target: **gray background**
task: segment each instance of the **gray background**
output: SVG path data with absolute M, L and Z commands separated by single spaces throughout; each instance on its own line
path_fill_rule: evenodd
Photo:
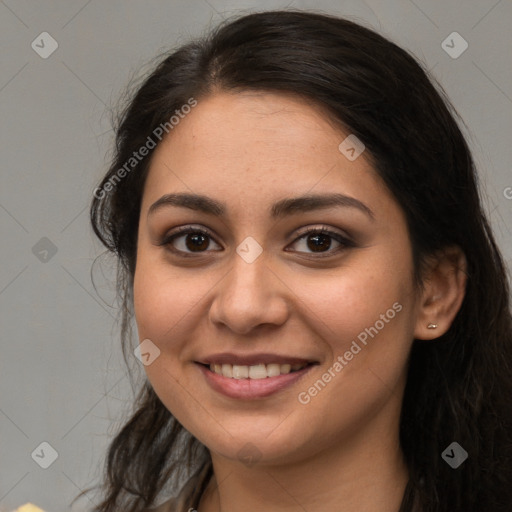
M 89 228 L 87 210 L 93 188 L 106 168 L 112 136 L 108 112 L 132 77 L 147 72 L 147 62 L 163 50 L 181 43 L 232 14 L 290 6 L 350 16 L 388 36 L 423 60 L 442 84 L 469 128 L 466 132 L 479 168 L 486 207 L 509 267 L 512 259 L 512 176 L 511 170 L 512 100 L 510 52 L 512 45 L 512 3 L 508 0 L 469 0 L 430 1 L 390 0 L 344 1 L 223 1 L 219 0 L 129 1 L 70 0 L 64 1 L 5 0 L 0 2 L 1 73 L 0 77 L 1 161 L 0 216 L 1 244 L 0 287 L 1 329 L 0 392 L 0 510 L 10 510 L 30 501 L 50 512 L 69 510 L 69 504 L 79 491 L 98 481 L 106 448 L 132 398 L 115 323 L 112 260 L 105 259 L 102 269 L 94 265 L 96 292 L 91 281 L 92 260 L 103 251 Z M 455 30 L 470 44 L 467 50 L 455 60 L 440 45 Z M 58 42 L 58 49 L 44 60 L 30 45 L 43 32 L 47 32 Z M 34 461 L 49 462 L 50 452 L 39 444 L 47 441 L 59 455 L 47 470 Z M 87 510 L 91 505 L 85 497 L 74 505 L 73 510 Z

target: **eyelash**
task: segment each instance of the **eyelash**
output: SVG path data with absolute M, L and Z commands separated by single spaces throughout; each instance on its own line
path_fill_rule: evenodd
M 307 254 L 312 255 L 316 258 L 330 257 L 347 248 L 356 246 L 353 242 L 339 233 L 330 230 L 323 225 L 321 228 L 310 228 L 301 233 L 292 243 L 293 244 L 302 239 L 308 236 L 317 234 L 326 235 L 340 243 L 342 247 L 339 247 L 333 251 L 329 250 L 323 253 L 322 252 L 316 253 L 312 252 Z M 202 228 L 196 228 L 189 226 L 184 226 L 178 228 L 173 232 L 163 238 L 163 240 L 157 245 L 162 246 L 167 246 L 170 251 L 183 257 L 194 257 L 208 251 L 200 251 L 196 253 L 189 253 L 173 248 L 172 243 L 178 238 L 187 234 L 200 234 L 211 239 L 214 239 L 213 235 L 208 231 Z

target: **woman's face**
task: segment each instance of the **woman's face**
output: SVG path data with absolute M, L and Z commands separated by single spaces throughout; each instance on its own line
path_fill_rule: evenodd
M 327 448 L 348 449 L 355 438 L 376 439 L 397 435 L 407 360 L 417 319 L 417 301 L 414 288 L 412 254 L 404 214 L 364 157 L 365 153 L 354 159 L 360 149 L 344 139 L 349 135 L 334 127 L 319 110 L 299 100 L 279 94 L 246 92 L 237 94 L 219 93 L 199 101 L 155 150 L 143 194 L 134 285 L 135 310 L 140 342 L 148 339 L 142 347 L 146 373 L 157 395 L 180 423 L 213 452 L 233 460 L 249 456 L 274 463 L 304 460 Z M 286 374 L 288 361 L 293 369 L 308 362 L 306 368 Z M 217 375 L 200 363 L 217 363 Z

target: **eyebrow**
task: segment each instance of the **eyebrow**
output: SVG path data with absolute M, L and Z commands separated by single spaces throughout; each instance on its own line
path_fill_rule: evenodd
M 334 207 L 354 208 L 359 210 L 369 217 L 372 221 L 375 220 L 375 215 L 369 207 L 355 198 L 337 193 L 332 194 L 312 194 L 291 198 L 282 199 L 272 205 L 269 213 L 271 218 L 275 219 L 294 214 Z M 148 217 L 162 208 L 172 206 L 186 208 L 221 217 L 225 216 L 227 210 L 225 204 L 206 196 L 197 194 L 185 193 L 174 193 L 163 195 L 149 207 L 148 213 Z

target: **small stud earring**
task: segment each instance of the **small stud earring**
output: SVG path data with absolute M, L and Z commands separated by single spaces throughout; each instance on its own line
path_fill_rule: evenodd
M 433 329 L 437 328 L 437 324 L 436 324 L 431 323 L 427 325 L 428 330 L 429 329 Z

